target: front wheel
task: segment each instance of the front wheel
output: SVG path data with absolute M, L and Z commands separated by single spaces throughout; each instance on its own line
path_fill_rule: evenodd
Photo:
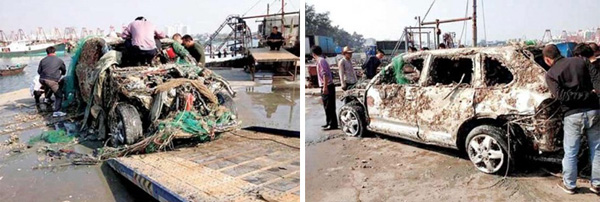
M 128 144 L 126 145 L 134 144 L 137 140 L 141 138 L 143 134 L 142 122 L 139 114 L 137 110 L 133 105 L 127 104 L 122 103 L 118 104 L 115 110 L 111 115 L 111 124 L 110 131 L 112 136 L 113 146 L 117 146 L 123 144 Z
M 487 125 L 483 125 L 474 128 L 467 136 L 465 144 L 465 148 L 470 159 L 473 164 L 479 171 L 490 174 L 504 174 L 504 171 L 509 168 L 509 164 L 513 164 L 514 158 L 508 156 L 508 145 L 506 140 L 507 132 L 499 127 Z
M 351 102 L 344 105 L 340 110 L 339 116 L 342 130 L 347 136 L 356 137 L 361 137 L 365 132 L 365 128 L 366 126 L 364 109 L 356 102 Z

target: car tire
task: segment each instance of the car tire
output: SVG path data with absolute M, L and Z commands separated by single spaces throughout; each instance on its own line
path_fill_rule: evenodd
M 137 110 L 133 105 L 120 103 L 117 106 L 114 113 L 113 118 L 111 118 L 112 122 L 110 129 L 112 135 L 113 145 L 116 146 L 123 144 L 128 144 L 126 145 L 134 144 L 137 140 L 141 138 L 143 133 L 142 122 L 139 114 Z
M 465 146 L 465 150 L 469 158 L 475 167 L 480 171 L 489 174 L 506 174 L 507 169 L 512 170 L 514 167 L 515 157 L 514 150 L 509 150 L 506 136 L 507 132 L 500 127 L 488 125 L 482 125 L 476 127 L 470 131 L 466 139 Z M 512 152 L 510 158 L 508 151 Z
M 341 107 L 339 115 L 339 121 L 342 131 L 345 135 L 353 137 L 362 137 L 366 131 L 365 111 L 361 105 L 355 101 L 347 103 Z

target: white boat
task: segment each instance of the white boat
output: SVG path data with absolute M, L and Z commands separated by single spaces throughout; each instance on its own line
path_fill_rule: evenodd
M 12 41 L 14 42 L 9 42 L 9 44 L 0 48 L 0 57 L 10 57 L 31 56 L 42 55 L 46 54 L 46 48 L 53 46 L 56 48 L 56 52 L 64 52 L 65 48 L 65 43 L 46 42 L 26 41 Z

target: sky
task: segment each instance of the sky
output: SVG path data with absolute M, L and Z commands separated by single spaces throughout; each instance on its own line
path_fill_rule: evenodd
M 551 29 L 553 36 L 559 35 L 562 30 L 573 31 L 600 27 L 600 1 L 596 0 L 487 0 L 477 0 L 477 9 L 478 41 L 486 35 L 488 40 L 503 40 L 516 38 L 541 39 L 546 29 Z M 433 0 L 322 0 L 306 0 L 307 5 L 314 5 L 318 13 L 330 11 L 330 17 L 333 25 L 338 25 L 351 33 L 355 31 L 367 38 L 374 38 L 378 40 L 397 40 L 402 34 L 403 28 L 407 26 L 416 26 L 415 16 L 424 16 Z M 465 17 L 465 9 L 468 1 L 469 5 L 468 15 L 472 15 L 472 0 L 437 0 L 428 15 L 423 21 L 428 22 L 437 19 L 453 19 Z M 458 39 L 463 28 L 463 21 L 439 25 L 442 32 L 456 32 Z M 467 24 L 467 40 L 472 42 L 472 23 L 470 20 Z M 485 32 L 484 29 L 484 14 L 485 16 Z
M 246 16 L 266 14 L 267 4 L 273 3 L 270 13 L 281 9 L 281 0 L 156 0 L 0 0 L 0 29 L 8 34 L 13 30 L 22 29 L 29 33 L 41 26 L 47 33 L 56 27 L 63 31 L 65 27 L 75 26 L 78 33 L 84 27 L 94 31 L 99 27 L 107 32 L 112 24 L 119 32 L 121 25 L 130 23 L 138 16 L 143 16 L 156 25 L 163 31 L 165 26 L 180 23 L 189 25 L 192 33 L 213 33 L 229 14 L 235 14 L 242 15 L 255 5 L 257 5 L 248 12 Z M 286 1 L 286 11 L 299 11 L 301 5 L 300 0 Z M 252 18 L 247 21 L 253 31 L 257 29 L 257 23 Z

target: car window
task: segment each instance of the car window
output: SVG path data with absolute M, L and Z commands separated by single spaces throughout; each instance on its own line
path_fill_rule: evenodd
M 499 85 L 506 84 L 510 83 L 513 79 L 513 74 L 509 71 L 507 67 L 505 66 L 499 61 L 493 58 L 487 57 L 485 57 L 484 62 L 484 64 L 485 82 L 487 86 L 494 86 Z
M 404 63 L 402 67 L 401 72 L 406 82 L 401 84 L 414 84 L 418 83 L 423 67 L 424 59 L 419 57 L 410 59 Z M 397 84 L 396 69 L 392 67 L 393 68 L 387 68 L 384 75 L 381 79 L 381 84 Z
M 414 84 L 418 83 L 421 73 L 423 67 L 424 59 L 420 58 L 416 58 L 406 62 L 402 69 L 403 73 L 403 74 L 406 79 L 410 84 Z
M 471 58 L 434 58 L 434 59 L 431 65 L 431 69 L 429 74 L 430 78 L 427 85 L 436 85 L 438 84 L 445 85 L 461 83 L 470 84 L 472 79 L 473 67 L 473 62 Z

